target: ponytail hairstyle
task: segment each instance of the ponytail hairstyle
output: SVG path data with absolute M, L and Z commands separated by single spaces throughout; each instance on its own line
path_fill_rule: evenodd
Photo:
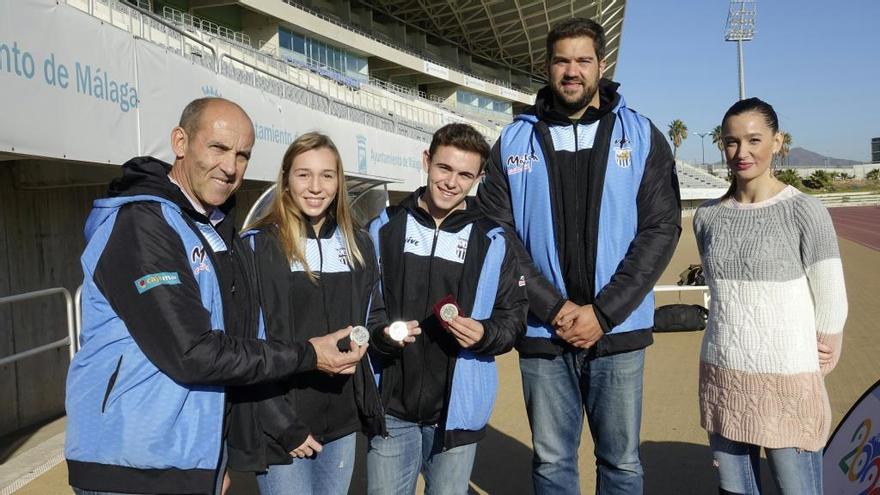
M 721 124 L 723 130 L 725 124 L 729 118 L 749 112 L 754 112 L 760 114 L 764 119 L 768 127 L 773 131 L 774 135 L 779 132 L 779 122 L 777 114 L 771 105 L 764 101 L 755 97 L 740 100 L 735 103 L 728 109 L 723 118 Z M 723 195 L 721 199 L 726 199 L 730 197 L 735 193 L 737 187 L 735 174 L 728 173 L 731 184 L 727 192 Z
M 328 213 L 334 217 L 338 228 L 341 230 L 344 243 L 349 254 L 351 268 L 364 266 L 364 258 L 355 241 L 355 228 L 348 200 L 348 195 L 341 157 L 333 141 L 326 135 L 316 132 L 309 132 L 298 137 L 288 148 L 283 157 L 281 166 L 275 186 L 275 192 L 268 208 L 248 229 L 272 227 L 276 228 L 282 249 L 290 263 L 299 262 L 310 279 L 315 282 L 317 277 L 309 266 L 305 256 L 306 250 L 307 229 L 311 228 L 308 219 L 291 196 L 288 186 L 288 182 L 294 160 L 300 155 L 309 151 L 319 149 L 329 149 L 335 157 L 337 177 L 337 188 L 335 200 L 328 206 Z

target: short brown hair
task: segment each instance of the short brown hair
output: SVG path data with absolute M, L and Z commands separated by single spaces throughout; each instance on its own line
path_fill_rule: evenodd
M 477 153 L 480 157 L 480 171 L 482 174 L 490 154 L 490 148 L 484 136 L 471 125 L 460 123 L 452 123 L 444 126 L 437 130 L 434 134 L 428 150 L 429 158 L 433 158 L 438 147 L 443 146 L 450 146 L 465 151 Z
M 581 37 L 588 37 L 592 39 L 599 62 L 605 58 L 606 45 L 604 28 L 598 23 L 590 19 L 584 18 L 574 17 L 558 22 L 548 34 L 546 40 L 546 57 L 548 65 L 552 59 L 554 47 L 557 41 L 563 39 Z

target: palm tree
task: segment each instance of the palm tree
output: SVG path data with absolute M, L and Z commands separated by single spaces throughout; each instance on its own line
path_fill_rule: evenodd
M 800 188 L 802 184 L 800 177 L 797 172 L 791 169 L 785 169 L 783 170 L 777 170 L 774 174 L 777 179 L 784 183 L 795 187 Z
M 786 159 L 790 153 L 791 149 L 792 141 L 792 137 L 790 133 L 786 132 L 782 132 L 783 142 L 779 152 L 781 164 L 784 164 Z
M 725 160 L 723 151 L 724 145 L 722 139 L 722 128 L 720 124 L 711 131 L 711 135 L 712 141 L 717 147 L 720 153 L 721 157 L 721 164 L 723 168 Z
M 681 145 L 683 140 L 687 138 L 687 126 L 681 120 L 677 119 L 670 123 L 669 127 L 668 135 L 672 142 L 674 147 L 674 159 L 677 159 L 677 150 Z

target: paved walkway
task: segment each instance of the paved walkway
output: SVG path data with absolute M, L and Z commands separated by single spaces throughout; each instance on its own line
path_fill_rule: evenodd
M 717 493 L 705 432 L 700 428 L 697 401 L 697 371 L 701 333 L 656 334 L 656 343 L 647 351 L 642 439 L 642 453 L 646 474 L 646 494 L 690 494 Z M 837 368 L 827 379 L 835 425 L 864 390 L 880 378 L 878 333 L 880 326 L 880 252 L 850 240 L 839 239 L 849 298 L 849 317 L 845 331 L 843 356 Z M 480 445 L 472 478 L 473 493 L 508 494 L 531 494 L 530 469 L 530 433 L 524 409 L 516 354 L 499 357 L 500 392 L 487 437 Z M 673 284 L 687 264 L 699 262 L 688 218 L 682 240 L 660 284 Z M 66 484 L 66 469 L 63 463 L 16 492 L 20 494 L 71 494 Z M 594 461 L 589 433 L 585 430 L 580 450 L 581 492 L 594 492 Z M 658 295 L 658 304 L 677 302 L 700 303 L 702 298 L 698 293 L 668 293 Z M 365 493 L 363 446 L 361 442 L 351 493 Z M 257 493 L 251 477 L 236 476 L 237 484 L 232 492 L 237 495 Z M 880 214 L 874 220 L 873 232 L 880 232 Z

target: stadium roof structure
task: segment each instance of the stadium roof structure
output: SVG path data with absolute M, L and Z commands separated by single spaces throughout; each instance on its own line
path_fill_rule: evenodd
M 438 37 L 461 48 L 477 58 L 507 67 L 513 71 L 529 75 L 534 82 L 542 83 L 547 81 L 544 66 L 546 36 L 551 27 L 559 21 L 571 17 L 587 17 L 599 22 L 606 28 L 606 77 L 613 77 L 620 46 L 626 0 L 357 0 L 361 4 L 429 35 Z

